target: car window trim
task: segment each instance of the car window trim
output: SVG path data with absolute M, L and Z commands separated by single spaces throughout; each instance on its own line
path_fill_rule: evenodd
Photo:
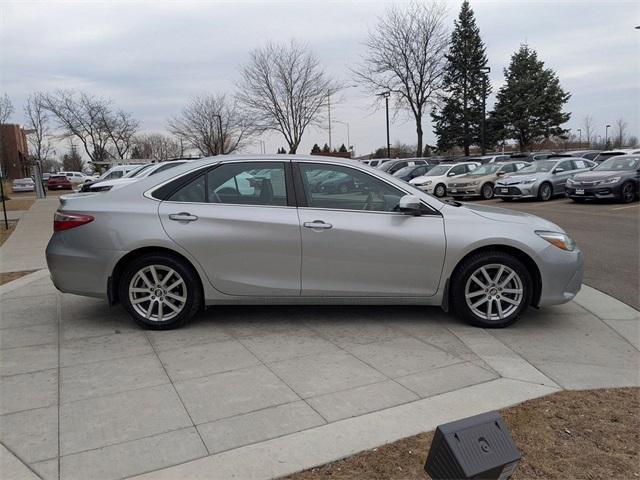
M 322 165 L 337 166 L 349 169 L 354 169 L 364 174 L 369 175 L 402 192 L 406 195 L 413 195 L 413 192 L 408 192 L 400 187 L 390 183 L 382 178 L 372 174 L 364 169 L 356 168 L 350 165 L 345 165 L 341 163 L 325 162 L 319 162 L 311 160 L 292 160 L 293 173 L 296 195 L 297 207 L 315 210 L 330 211 L 337 211 L 380 214 L 391 215 L 407 215 L 401 212 L 388 212 L 361 210 L 332 208 L 320 207 L 312 207 L 308 205 L 301 173 L 299 166 L 300 163 L 308 163 Z M 425 216 L 442 216 L 441 212 L 437 210 L 421 199 L 420 200 L 421 204 L 427 209 L 421 213 Z

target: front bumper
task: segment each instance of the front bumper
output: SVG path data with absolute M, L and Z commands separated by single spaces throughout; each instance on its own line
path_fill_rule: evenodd
M 500 198 L 500 197 L 515 198 L 533 198 L 537 197 L 538 190 L 538 186 L 535 182 L 534 184 L 527 184 L 507 185 L 509 186 L 501 185 L 496 185 L 494 188 L 494 196 Z
M 481 194 L 481 185 L 469 186 L 458 186 L 452 185 L 447 187 L 447 191 L 449 195 L 453 197 L 480 196 Z
M 435 184 L 425 185 L 421 185 L 411 184 L 415 187 L 427 193 L 428 193 L 432 194 L 434 189 Z
M 582 252 L 576 247 L 573 252 L 568 252 L 560 249 L 550 244 L 540 256 L 541 259 L 539 265 L 541 275 L 542 285 L 540 298 L 538 306 L 556 305 L 566 303 L 572 300 L 579 291 L 582 285 L 584 266 L 584 260 Z
M 565 188 L 566 196 L 570 198 L 599 199 L 613 199 L 621 197 L 622 182 L 617 184 L 590 186 L 571 186 L 567 185 Z

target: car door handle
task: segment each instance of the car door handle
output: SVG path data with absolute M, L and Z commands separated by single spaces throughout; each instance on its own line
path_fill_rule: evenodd
M 169 214 L 169 219 L 176 221 L 179 221 L 190 222 L 198 220 L 198 217 L 187 212 L 181 212 L 179 213 Z
M 331 229 L 333 225 L 320 220 L 315 220 L 312 222 L 304 222 L 303 225 L 305 228 L 318 229 Z

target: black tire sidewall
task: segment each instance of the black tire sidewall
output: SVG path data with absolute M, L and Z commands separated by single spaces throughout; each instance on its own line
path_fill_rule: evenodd
M 434 189 L 434 195 L 439 198 L 441 198 L 445 196 L 446 194 L 446 187 L 442 184 L 437 184 L 435 188 Z M 442 189 L 442 194 L 438 194 L 439 189 Z
M 492 199 L 494 195 L 494 190 L 493 186 L 489 183 L 487 183 L 481 186 L 481 195 L 482 199 L 487 200 Z M 490 190 L 490 192 L 489 196 L 485 196 L 485 190 L 488 186 Z
M 533 281 L 531 275 L 523 263 L 514 256 L 503 252 L 497 251 L 493 252 L 482 252 L 471 256 L 464 260 L 456 270 L 451 280 L 451 304 L 454 312 L 469 324 L 484 328 L 504 328 L 516 322 L 520 315 L 530 306 L 533 293 Z M 467 305 L 465 297 L 465 287 L 468 279 L 480 266 L 497 263 L 505 265 L 511 268 L 519 275 L 523 285 L 523 300 L 517 310 L 503 320 L 489 322 L 476 316 Z
M 191 318 L 202 308 L 203 302 L 202 291 L 197 272 L 193 268 L 181 259 L 169 254 L 158 253 L 145 255 L 135 259 L 127 265 L 119 280 L 119 298 L 125 309 L 137 323 L 147 329 L 160 330 L 166 330 L 178 327 Z M 176 317 L 164 322 L 156 322 L 148 320 L 137 313 L 130 302 L 128 288 L 131 280 L 138 271 L 148 265 L 162 265 L 174 269 L 182 278 L 186 285 L 187 301 L 182 311 Z
M 631 203 L 635 200 L 636 194 L 634 187 L 632 182 L 625 182 L 621 187 L 620 194 L 620 198 L 623 203 Z M 631 186 L 633 194 L 630 200 L 626 200 L 624 196 L 624 188 L 630 185 Z
M 550 184 L 546 182 L 540 185 L 538 192 L 538 199 L 541 201 L 547 201 L 551 199 L 553 195 L 553 190 Z M 544 188 L 548 188 L 550 192 L 549 196 L 545 199 L 542 193 Z

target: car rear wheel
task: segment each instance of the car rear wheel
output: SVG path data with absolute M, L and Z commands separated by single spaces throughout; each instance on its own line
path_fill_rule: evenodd
M 196 273 L 191 266 L 174 256 L 162 254 L 150 254 L 135 259 L 127 266 L 121 278 L 119 286 L 119 296 L 125 308 L 135 321 L 147 329 L 163 330 L 176 328 L 196 314 L 201 308 L 203 303 L 201 287 Z
M 545 183 L 541 184 L 538 190 L 538 200 L 543 201 L 547 201 L 551 199 L 553 191 L 551 185 L 548 183 Z
M 485 252 L 470 256 L 458 268 L 451 282 L 451 297 L 453 310 L 467 322 L 473 325 L 485 328 L 502 328 L 513 324 L 526 309 L 530 303 L 533 291 L 533 283 L 530 274 L 522 262 L 512 255 L 501 252 Z
M 445 196 L 446 194 L 446 188 L 444 184 L 438 184 L 434 189 L 434 194 L 435 196 L 440 198 Z
M 636 195 L 634 189 L 635 191 L 634 186 L 632 182 L 628 182 L 624 184 L 623 184 L 621 188 L 621 199 L 623 203 L 630 203 L 634 200 Z
M 481 191 L 482 198 L 486 200 L 492 199 L 494 195 L 494 186 L 488 183 L 482 186 Z

